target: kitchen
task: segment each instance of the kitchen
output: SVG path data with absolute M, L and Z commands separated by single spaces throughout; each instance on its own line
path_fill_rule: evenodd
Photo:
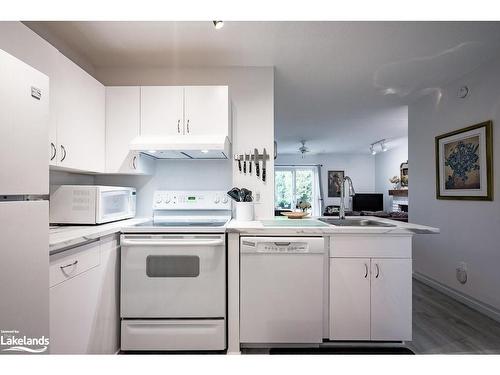
M 412 137 L 422 136 L 409 122 L 417 117 L 410 109 L 405 112 L 408 153 L 391 161 L 390 175 L 377 173 L 377 158 L 369 150 L 390 156 L 399 133 L 380 134 L 378 123 L 352 143 L 364 150 L 351 157 L 347 151 L 330 157 L 351 162 L 333 164 L 346 172 L 334 180 L 340 193 L 329 203 L 323 197 L 321 176 L 313 173 L 318 210 L 305 218 L 285 218 L 283 214 L 302 216 L 299 207 L 276 215 L 275 180 L 278 172 L 328 164 L 331 152 L 319 142 L 328 135 L 320 125 L 308 131 L 311 141 L 303 144 L 294 124 L 283 127 L 283 72 L 280 64 L 238 64 L 227 55 L 227 62 L 202 51 L 190 61 L 188 52 L 173 62 L 168 54 L 158 55 L 159 64 L 146 64 L 140 54 L 145 38 L 176 32 L 184 46 L 195 46 L 203 36 L 215 47 L 239 40 L 228 32 L 246 33 L 256 27 L 251 23 L 213 21 L 132 23 L 32 21 L 28 22 L 2 21 L 0 26 L 2 121 L 1 188 L 2 252 L 0 297 L 11 302 L 1 309 L 0 324 L 5 337 L 49 338 L 49 344 L 10 345 L 2 350 L 54 354 L 108 354 L 171 353 L 252 354 L 424 353 L 415 327 L 413 306 L 415 269 L 423 270 L 418 253 L 424 243 L 447 241 L 440 222 L 422 215 L 408 190 L 427 185 L 418 164 L 412 164 Z M 352 209 L 363 195 L 383 191 L 375 186 L 380 174 L 385 184 L 407 162 L 401 177 L 409 175 L 410 186 L 383 187 L 385 195 L 390 190 L 407 190 L 410 208 L 407 222 L 377 215 L 378 209 Z M 94 33 L 106 40 L 119 37 L 129 41 L 129 51 L 108 55 L 84 42 Z M 308 29 L 324 33 L 331 24 L 281 25 L 271 22 L 262 27 L 275 29 L 276 34 L 297 35 Z M 455 26 L 467 36 L 500 31 L 496 22 L 484 25 Z M 367 185 L 362 186 L 356 159 L 369 166 Z M 386 25 L 361 26 L 360 36 L 369 28 L 387 37 Z M 325 215 L 326 204 L 331 203 L 338 218 Z M 349 211 L 372 212 L 356 217 Z M 192 65 L 194 60 L 204 58 L 204 64 Z M 405 101 L 395 98 L 397 109 Z M 403 22 L 397 26 L 408 32 Z

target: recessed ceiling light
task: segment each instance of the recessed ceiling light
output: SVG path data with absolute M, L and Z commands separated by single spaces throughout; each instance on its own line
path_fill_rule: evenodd
M 201 150 L 201 152 L 205 154 L 209 152 L 209 150 Z
M 213 21 L 213 23 L 216 30 L 217 28 L 217 30 L 222 28 L 224 26 L 224 22 L 222 21 Z
M 158 151 L 154 150 L 149 150 L 148 152 L 152 154 L 156 153 Z

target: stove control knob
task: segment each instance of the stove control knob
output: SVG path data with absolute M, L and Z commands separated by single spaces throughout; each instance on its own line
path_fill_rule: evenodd
M 157 198 L 156 200 L 156 204 L 161 204 L 162 203 L 162 199 L 161 198 Z
M 225 195 L 222 199 L 222 203 L 226 204 L 228 201 L 228 197 L 226 196 Z
M 218 204 L 220 201 L 220 197 L 219 196 L 215 196 L 214 201 L 215 204 Z
M 171 200 L 169 196 L 166 196 L 164 200 L 164 201 L 166 204 L 170 203 L 170 199 Z

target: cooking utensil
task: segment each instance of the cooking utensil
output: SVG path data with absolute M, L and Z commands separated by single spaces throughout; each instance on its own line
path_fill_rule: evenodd
M 252 156 L 253 155 L 249 154 L 249 173 L 251 176 L 252 172 Z
M 246 174 L 247 168 L 246 154 L 244 154 L 243 157 L 243 173 Z
M 231 198 L 237 202 L 241 201 L 240 200 L 240 196 L 239 195 L 240 189 L 236 187 L 235 187 L 226 193 L 231 197 Z
M 243 189 L 239 191 L 239 200 L 240 202 L 244 202 L 245 200 L 246 193 L 243 190 Z
M 241 174 L 242 169 L 241 160 L 239 156 L 238 159 L 238 167 Z
M 245 202 L 252 202 L 253 200 L 252 193 L 253 192 L 245 188 L 243 188 L 239 191 L 243 193 L 243 197 L 242 201 Z
M 260 177 L 260 165 L 258 157 L 258 152 L 257 148 L 254 148 L 254 159 L 256 174 L 257 177 Z
M 263 150 L 262 158 L 263 156 L 262 165 L 262 181 L 265 182 L 266 180 L 266 165 L 267 153 L 265 147 Z

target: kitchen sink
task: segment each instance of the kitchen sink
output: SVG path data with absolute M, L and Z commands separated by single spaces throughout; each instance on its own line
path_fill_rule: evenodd
M 324 218 L 320 218 L 319 220 L 328 224 L 336 226 L 344 226 L 367 227 L 396 227 L 396 225 L 391 224 L 377 221 L 373 220 L 363 219 L 338 219 Z

